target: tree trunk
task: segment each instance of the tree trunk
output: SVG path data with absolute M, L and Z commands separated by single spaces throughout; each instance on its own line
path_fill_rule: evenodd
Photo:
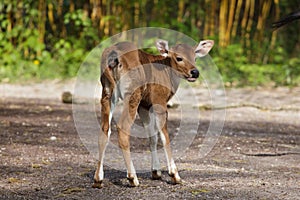
M 219 38 L 219 43 L 220 47 L 225 47 L 226 45 L 226 40 L 225 36 L 226 32 L 227 18 L 228 4 L 228 0 L 225 0 L 221 1 L 220 9 L 219 20 L 220 25 Z
M 42 44 L 44 44 L 44 39 L 46 31 L 46 2 L 43 0 L 39 0 L 38 8 L 39 12 L 38 28 L 39 36 L 39 42 Z M 41 55 L 41 51 L 39 49 L 37 52 L 37 56 L 39 56 Z
M 226 33 L 225 34 L 225 44 L 226 46 L 230 44 L 231 38 L 231 33 L 234 19 L 234 15 L 235 11 L 236 0 L 231 0 L 230 3 L 229 16 L 228 16 Z

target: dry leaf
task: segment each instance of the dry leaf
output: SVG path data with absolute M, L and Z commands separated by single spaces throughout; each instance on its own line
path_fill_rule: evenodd
M 16 178 L 15 178 L 12 177 L 8 179 L 8 182 L 11 183 L 16 183 L 21 182 L 21 180 Z

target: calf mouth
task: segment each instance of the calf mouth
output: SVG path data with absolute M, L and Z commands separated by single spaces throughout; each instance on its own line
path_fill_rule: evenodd
M 197 78 L 191 77 L 186 77 L 186 80 L 189 82 L 195 82 Z

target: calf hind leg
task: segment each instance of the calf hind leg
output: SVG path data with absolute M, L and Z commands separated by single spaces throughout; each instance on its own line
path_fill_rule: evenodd
M 103 165 L 105 150 L 109 140 L 108 138 L 109 136 L 105 134 L 101 131 L 99 137 L 98 144 L 99 142 L 99 160 L 97 164 L 97 168 L 94 177 L 94 182 L 93 187 L 96 188 L 101 188 L 103 186 L 102 184 L 104 176 L 103 167 Z
M 124 101 L 124 107 L 120 118 L 118 124 L 118 133 L 119 145 L 122 150 L 123 155 L 125 162 L 125 163 L 127 170 L 127 177 L 131 186 L 138 186 L 139 184 L 134 166 L 131 158 L 130 147 L 130 130 L 136 116 L 138 106 L 141 98 L 141 94 L 137 91 L 130 96 L 128 96 Z
M 104 95 L 104 96 L 101 100 L 101 106 L 102 104 L 101 111 L 101 128 L 98 140 L 99 152 L 99 159 L 94 177 L 94 182 L 93 187 L 96 188 L 101 188 L 104 176 L 103 166 L 105 150 L 109 141 L 110 133 L 110 124 L 112 117 L 112 113 L 114 109 L 114 102 L 110 103 L 110 99 L 109 97 Z
M 140 107 L 138 111 L 144 127 L 147 134 L 149 138 L 150 143 L 151 159 L 151 163 L 152 179 L 157 180 L 161 179 L 161 169 L 159 160 L 157 152 L 158 132 L 158 131 L 155 125 L 155 116 L 154 114 L 150 112 L 150 110 Z
M 127 170 L 127 178 L 130 184 L 130 185 L 134 187 L 139 185 L 139 183 L 134 166 L 131 158 L 130 149 L 130 141 L 129 143 L 130 136 L 128 133 L 119 128 L 118 127 L 119 139 L 119 145 L 122 150 L 123 155 L 125 162 L 125 163 Z

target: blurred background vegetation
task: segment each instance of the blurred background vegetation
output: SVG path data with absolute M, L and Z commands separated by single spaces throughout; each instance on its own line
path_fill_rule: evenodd
M 289 13 L 300 8 L 300 1 L 270 0 L 138 0 L 10 0 L 1 0 L 0 7 L 0 82 L 11 82 L 33 80 L 37 81 L 41 80 L 58 78 L 62 79 L 74 77 L 81 63 L 89 52 L 93 48 L 103 40 L 110 36 L 123 31 L 138 27 L 162 27 L 172 29 L 184 33 L 197 41 L 204 38 L 214 39 L 216 44 L 211 54 L 220 71 L 227 86 L 256 86 L 260 85 L 275 86 L 286 85 L 290 86 L 299 85 L 300 81 L 300 22 L 294 22 L 274 32 L 271 27 L 272 23 Z

